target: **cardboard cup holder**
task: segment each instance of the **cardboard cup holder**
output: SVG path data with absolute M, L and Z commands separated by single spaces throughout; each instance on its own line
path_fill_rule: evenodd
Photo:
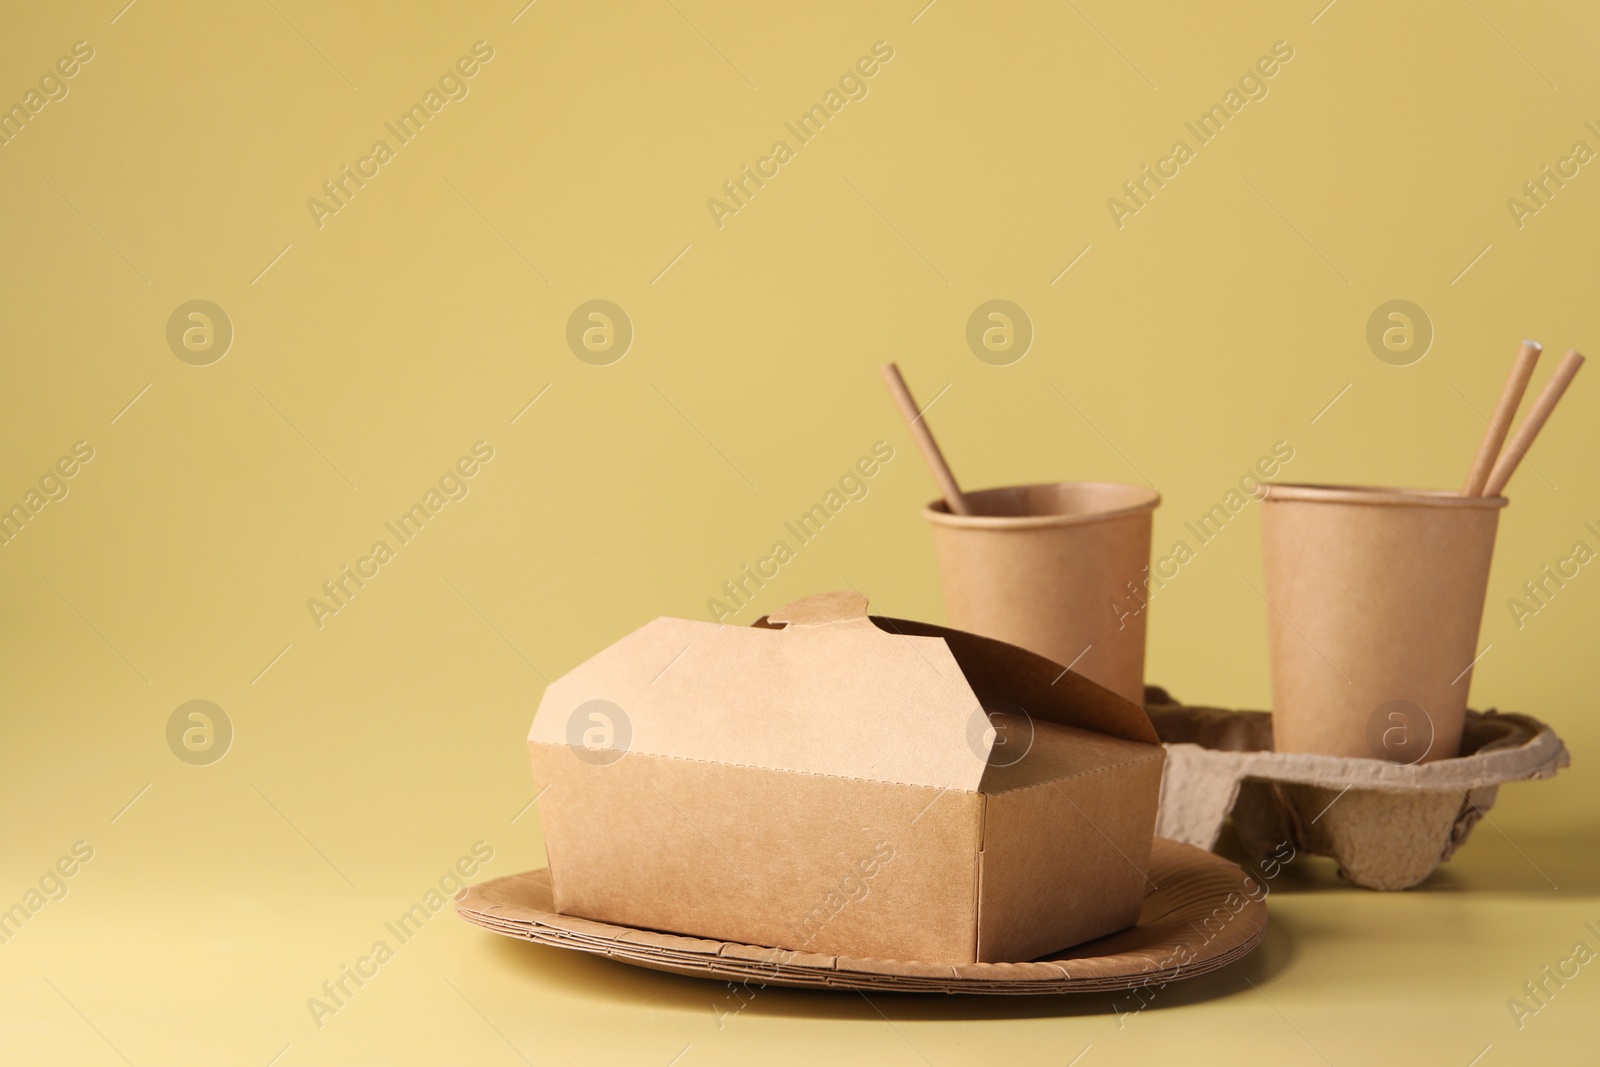
M 1270 713 L 1183 706 L 1158 687 L 1147 688 L 1147 711 L 1167 750 L 1156 833 L 1210 850 L 1230 814 L 1241 843 L 1255 860 L 1266 860 L 1284 840 L 1303 851 L 1335 858 L 1342 878 L 1355 885 L 1376 890 L 1400 890 L 1420 884 L 1466 841 L 1472 829 L 1495 802 L 1500 784 L 1551 777 L 1571 762 L 1562 741 L 1549 726 L 1522 714 L 1465 711 L 1458 756 L 1411 764 L 1375 759 L 1273 751 L 1274 717 Z

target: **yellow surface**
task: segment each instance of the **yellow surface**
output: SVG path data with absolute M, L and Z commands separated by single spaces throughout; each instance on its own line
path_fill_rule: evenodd
M 94 453 L 0 552 L 4 612 L 1 907 L 20 901 L 77 841 L 94 851 L 0 950 L 0 1057 L 8 1063 L 138 1064 L 968 1062 L 1192 1063 L 1569 1062 L 1590 1057 L 1600 977 L 1583 968 L 1519 1029 L 1506 1003 L 1600 924 L 1593 702 L 1600 577 L 1587 565 L 1519 629 L 1505 603 L 1600 524 L 1596 371 L 1582 376 L 1512 484 L 1488 599 L 1473 702 L 1536 712 L 1564 733 L 1577 765 L 1552 783 L 1511 786 L 1459 858 L 1421 891 L 1384 897 L 1337 887 L 1321 860 L 1292 866 L 1264 948 L 1232 971 L 1167 992 L 1121 1026 L 1109 999 L 1004 1002 L 762 993 L 739 1012 L 726 989 L 516 945 L 438 914 L 319 1028 L 306 1005 L 479 840 L 493 847 L 489 876 L 543 863 L 523 738 L 544 682 L 658 612 L 694 616 L 881 439 L 896 458 L 734 618 L 741 623 L 804 593 L 855 584 L 885 613 L 940 618 L 930 547 L 918 508 L 933 492 L 874 370 L 899 359 L 967 486 L 1092 477 L 1156 484 L 1158 551 L 1282 440 L 1293 444 L 1286 479 L 1456 487 L 1519 339 L 1600 348 L 1592 283 L 1600 179 L 1584 164 L 1536 214 L 1506 202 L 1596 137 L 1595 12 L 1504 3 L 1179 5 L 1153 11 L 1088 0 L 1005 12 L 953 1 L 760 7 L 722 3 L 361 5 L 110 2 L 13 5 L 0 38 L 0 101 L 19 101 L 81 40 L 94 52 L 0 151 L 0 314 L 5 328 L 0 504 L 19 503 L 79 440 Z M 1265 707 L 1269 687 L 1255 515 L 1242 514 L 1152 604 L 1149 676 L 1190 701 Z M 706 204 L 881 40 L 894 57 L 720 229 Z M 1294 57 L 1120 229 L 1106 204 L 1282 40 Z M 494 458 L 335 615 L 306 606 L 480 440 Z M 992 298 L 1023 307 L 1036 335 L 1021 362 L 994 367 L 967 348 L 967 318 Z M 1395 298 L 1425 308 L 1436 336 L 1421 362 L 1391 366 L 1367 348 L 1368 316 Z M 624 307 L 635 335 L 621 362 L 590 366 L 567 348 L 568 317 L 595 298 Z M 414 139 L 372 164 L 372 143 L 480 40 L 493 52 Z M 236 734 L 221 762 L 189 766 L 167 748 L 168 717 L 191 699 L 222 707 Z M 224 308 L 236 335 L 221 361 L 196 367 L 167 346 L 167 320 L 192 299 Z M 306 206 L 348 164 L 373 174 L 335 214 Z

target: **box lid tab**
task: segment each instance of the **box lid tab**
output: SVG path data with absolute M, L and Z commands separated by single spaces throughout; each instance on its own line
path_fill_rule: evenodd
M 660 617 L 597 654 L 548 686 L 528 738 L 532 743 L 583 745 L 592 700 L 614 705 L 606 734 L 616 746 L 637 753 L 972 792 L 978 790 L 994 738 L 975 693 L 943 638 L 889 632 L 868 619 L 864 596 L 841 591 L 801 599 L 748 628 Z

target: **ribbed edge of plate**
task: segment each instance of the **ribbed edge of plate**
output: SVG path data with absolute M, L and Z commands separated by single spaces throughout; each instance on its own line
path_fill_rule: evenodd
M 1138 924 L 1126 930 L 1039 960 L 1010 963 L 954 964 L 838 957 L 747 945 L 620 926 L 554 913 L 548 870 L 526 871 L 470 887 L 455 903 L 462 919 L 500 934 L 558 948 L 598 955 L 636 966 L 693 977 L 800 988 L 1013 995 L 1104 992 L 1157 986 L 1214 972 L 1249 953 L 1265 934 L 1267 911 L 1261 889 L 1234 864 L 1210 852 L 1158 837 L 1151 852 L 1150 884 Z

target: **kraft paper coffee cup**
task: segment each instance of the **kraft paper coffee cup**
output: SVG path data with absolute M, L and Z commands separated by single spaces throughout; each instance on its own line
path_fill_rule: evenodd
M 974 515 L 953 515 L 941 499 L 925 507 L 924 515 L 931 524 L 948 625 L 1024 647 L 1064 665 L 1142 706 L 1146 624 L 1145 581 L 1150 558 L 1152 515 L 1161 498 L 1150 488 L 1118 483 L 1064 482 L 982 490 L 964 494 Z
M 1272 676 L 1275 750 L 1419 763 L 1458 755 L 1498 519 L 1506 498 L 1468 498 L 1441 491 L 1275 484 L 1265 487 L 1261 518 Z

